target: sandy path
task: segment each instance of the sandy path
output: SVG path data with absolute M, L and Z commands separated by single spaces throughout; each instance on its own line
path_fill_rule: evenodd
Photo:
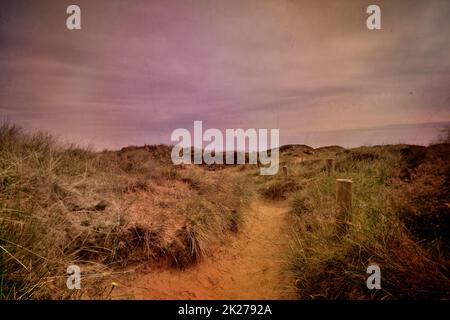
M 148 269 L 127 278 L 122 281 L 112 297 L 122 299 L 130 298 L 137 299 L 285 299 L 294 298 L 292 291 L 292 284 L 285 273 L 286 265 L 284 259 L 289 242 L 288 233 L 289 227 L 287 217 L 287 208 L 279 204 L 269 203 L 256 200 L 251 204 L 246 216 L 246 221 L 243 227 L 237 235 L 232 237 L 229 245 L 222 248 L 196 265 L 183 270 L 171 269 Z

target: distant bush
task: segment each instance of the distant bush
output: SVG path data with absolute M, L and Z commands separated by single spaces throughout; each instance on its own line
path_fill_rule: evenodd
M 260 192 L 264 198 L 272 200 L 277 200 L 286 199 L 288 193 L 298 190 L 301 186 L 293 180 L 282 181 L 284 180 L 275 180 L 261 187 Z

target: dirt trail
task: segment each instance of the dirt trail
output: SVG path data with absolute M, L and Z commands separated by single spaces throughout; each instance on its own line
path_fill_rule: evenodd
M 147 269 L 132 276 L 122 282 L 114 294 L 114 298 L 124 299 L 128 298 L 139 299 L 286 299 L 293 298 L 292 284 L 285 272 L 286 267 L 284 255 L 289 245 L 289 228 L 287 208 L 280 204 L 264 202 L 257 199 L 251 205 L 246 215 L 246 220 L 243 227 L 238 234 L 230 239 L 230 244 L 219 249 L 211 256 L 206 258 L 196 265 L 183 270 L 171 269 Z

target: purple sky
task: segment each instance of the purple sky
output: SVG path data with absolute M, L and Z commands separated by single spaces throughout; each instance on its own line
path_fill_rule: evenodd
M 372 136 L 359 138 L 353 129 L 392 125 L 450 121 L 450 1 L 286 1 L 280 0 L 164 1 L 29 1 L 7 0 L 0 3 L 0 116 L 31 130 L 38 129 L 49 130 L 62 138 L 101 148 L 118 148 L 132 144 L 170 143 L 170 133 L 177 128 L 192 128 L 194 120 L 203 120 L 203 128 L 280 128 L 281 143 L 335 144 L 352 145 L 378 143 L 427 143 L 423 135 L 403 133 L 402 138 L 380 131 Z M 70 31 L 65 28 L 66 8 L 70 4 L 79 4 L 82 12 L 82 31 Z M 366 28 L 366 9 L 369 4 L 379 4 L 382 11 L 382 31 L 371 31 Z

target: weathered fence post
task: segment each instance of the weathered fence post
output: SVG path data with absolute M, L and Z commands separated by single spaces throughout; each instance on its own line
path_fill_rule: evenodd
M 326 170 L 328 175 L 330 175 L 334 170 L 334 160 L 333 158 L 330 158 L 326 159 Z
M 348 179 L 336 179 L 336 193 L 337 213 L 336 217 L 337 223 L 338 233 L 342 235 L 347 231 L 349 222 L 351 221 L 352 211 L 352 180 Z
M 283 166 L 283 169 L 284 179 L 287 180 L 288 176 L 287 166 Z

